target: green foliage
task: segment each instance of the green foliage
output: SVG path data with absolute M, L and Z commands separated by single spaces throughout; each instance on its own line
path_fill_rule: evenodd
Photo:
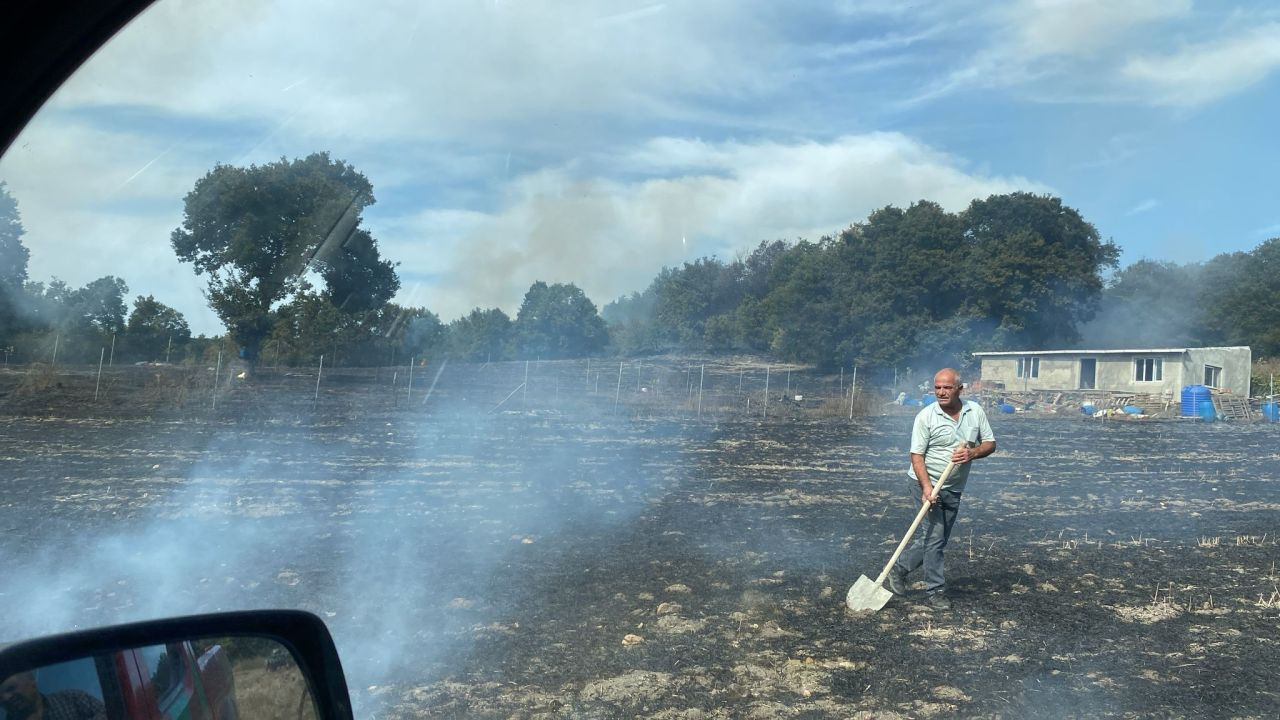
M 451 356 L 467 362 L 479 362 L 498 361 L 506 359 L 510 350 L 513 324 L 509 317 L 499 309 L 483 310 L 475 307 L 470 313 L 451 322 L 447 327 L 448 348 Z
M 605 312 L 621 352 L 674 349 L 720 352 L 747 350 L 830 368 L 853 365 L 965 364 L 975 349 L 1067 344 L 1077 337 L 1080 325 L 1094 315 L 1103 288 L 1102 273 L 1116 265 L 1118 249 L 1057 198 L 1017 192 L 974 201 L 964 213 L 949 213 L 936 203 L 921 200 L 906 208 L 882 207 L 835 237 L 811 241 L 761 243 L 750 255 L 729 264 L 710 257 L 663 270 L 644 293 L 615 301 Z
M 1119 249 L 1113 242 L 1102 242 L 1096 229 L 1074 209 L 1064 206 L 1059 198 L 1018 192 L 973 201 L 962 217 L 968 242 L 972 244 L 968 269 L 972 273 L 966 295 L 965 314 L 994 320 L 1007 343 L 1023 347 L 1058 347 L 1078 341 L 1080 324 L 1094 317 L 1103 288 L 1102 271 L 1117 267 Z
M 377 309 L 358 313 L 346 312 L 334 306 L 326 295 L 306 287 L 289 302 L 279 307 L 271 316 L 271 332 L 263 347 L 263 361 L 271 365 L 314 365 L 324 355 L 326 366 L 367 366 L 406 363 L 413 357 L 424 358 L 445 352 L 445 328 L 436 315 L 425 308 L 410 308 L 387 302 Z
M 1200 317 L 1201 337 L 1207 345 L 1251 345 L 1256 356 L 1269 357 L 1280 355 L 1280 306 L 1276 303 L 1280 295 L 1280 238 L 1271 238 L 1247 253 L 1240 252 L 1220 255 L 1205 264 L 1201 278 L 1202 296 L 1201 306 L 1206 312 Z
M 133 310 L 129 316 L 126 327 L 128 356 L 136 360 L 157 361 L 184 357 L 185 347 L 192 337 L 189 327 L 182 313 L 156 300 L 152 295 L 135 297 Z
M 27 281 L 27 270 L 29 254 L 21 239 L 25 232 L 22 225 L 16 201 L 8 191 L 5 183 L 0 181 L 0 346 L 8 346 L 14 335 L 23 328 L 21 306 L 24 287 Z
M 66 328 L 73 331 L 83 328 L 88 328 L 102 335 L 121 333 L 125 328 L 126 308 L 124 297 L 128 292 L 128 285 L 122 280 L 111 275 L 93 281 L 72 294 L 69 310 L 70 318 Z
M 1181 346 L 1201 345 L 1205 326 L 1202 286 L 1203 267 L 1197 264 L 1181 265 L 1144 259 L 1138 261 L 1115 273 L 1102 295 L 1097 315 L 1082 327 L 1082 344 L 1099 348 Z
M 308 157 L 243 168 L 220 164 L 199 180 L 185 199 L 183 225 L 172 232 L 171 243 L 180 260 L 192 263 L 198 274 L 207 274 L 209 303 L 253 364 L 263 340 L 272 332 L 271 312 L 275 304 L 293 299 L 308 289 L 306 274 L 313 271 L 324 281 L 324 301 L 351 313 L 379 308 L 400 286 L 391 263 L 380 259 L 375 240 L 359 226 L 363 209 L 374 203 L 371 183 L 351 166 L 320 152 Z
M 514 327 L 516 348 L 520 357 L 528 359 L 534 358 L 551 359 L 586 356 L 598 353 L 608 344 L 608 331 L 594 304 L 573 284 L 553 284 L 537 281 L 527 291 L 517 315 Z
M 12 342 L 26 361 L 52 361 L 56 346 L 58 363 L 97 363 L 101 349 L 111 347 L 113 335 L 123 331 L 126 308 L 123 298 L 129 289 L 123 280 L 106 275 L 76 290 L 55 277 L 48 283 L 30 282 L 25 285 L 21 300 L 23 307 L 25 332 L 14 335 Z

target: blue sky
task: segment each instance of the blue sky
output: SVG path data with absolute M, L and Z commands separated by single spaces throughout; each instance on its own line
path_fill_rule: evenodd
M 402 302 L 425 305 L 449 320 L 478 305 L 513 311 L 534 279 L 579 283 L 598 304 L 645 286 L 659 268 L 711 253 L 728 258 L 765 240 L 833 234 L 879 206 L 929 199 L 959 211 L 973 198 L 1018 189 L 1058 194 L 1124 249 L 1123 263 L 1146 257 L 1195 262 L 1280 235 L 1273 125 L 1280 109 L 1280 12 L 1264 3 L 1050 1 L 921 5 L 874 1 L 522 2 L 507 0 L 375 3 L 161 0 L 84 66 L 42 111 L 0 162 L 0 176 L 20 203 L 35 280 L 58 276 L 76 285 L 110 273 L 184 311 L 197 332 L 221 331 L 199 294 L 204 282 L 173 258 L 167 236 L 181 221 L 182 197 L 214 163 L 248 164 L 328 150 L 368 175 L 379 201 L 364 216 L 387 256 L 401 263 Z

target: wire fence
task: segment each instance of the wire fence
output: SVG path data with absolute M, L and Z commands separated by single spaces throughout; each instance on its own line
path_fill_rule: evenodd
M 747 358 L 660 358 L 623 360 L 591 359 L 470 363 L 414 357 L 399 365 L 367 368 L 332 367 L 328 358 L 320 356 L 313 367 L 258 367 L 252 375 L 243 363 L 219 351 L 209 363 L 166 366 L 108 366 L 105 348 L 94 365 L 57 365 L 42 363 L 10 367 L 0 396 L 37 401 L 42 393 L 73 397 L 79 402 L 116 405 L 133 401 L 217 411 L 269 398 L 282 409 L 293 404 L 315 408 L 338 401 L 367 410 L 500 414 L 505 413 L 553 414 L 594 418 L 663 417 L 777 420 L 801 417 L 856 418 L 882 404 L 891 388 L 872 385 L 876 377 L 886 375 L 852 367 L 832 373 L 805 366 L 769 363 Z

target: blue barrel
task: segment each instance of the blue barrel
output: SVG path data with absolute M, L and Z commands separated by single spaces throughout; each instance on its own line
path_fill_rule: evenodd
M 923 398 L 923 405 L 927 406 L 936 402 L 937 400 L 935 393 L 926 393 Z
M 1181 416 L 1186 417 L 1196 417 L 1200 415 L 1198 409 L 1201 402 L 1211 401 L 1209 388 L 1203 385 L 1191 385 L 1182 387 L 1180 407 Z
M 1093 414 L 1097 412 L 1096 406 L 1089 402 L 1081 404 L 1081 410 L 1084 415 L 1092 416 Z
M 1003 403 L 998 406 L 1001 412 L 1007 414 L 1011 414 L 1015 413 L 1016 408 L 1012 405 L 1007 403 Z
M 1136 415 L 1143 414 L 1142 408 L 1132 405 L 1126 405 L 1122 407 L 1124 414 Z
M 1197 410 L 1197 414 L 1204 422 L 1213 422 L 1216 418 L 1216 414 L 1212 401 L 1203 401 L 1198 404 Z
M 1262 404 L 1261 409 L 1263 417 L 1270 422 L 1275 422 L 1280 421 L 1280 404 L 1275 401 L 1270 401 Z

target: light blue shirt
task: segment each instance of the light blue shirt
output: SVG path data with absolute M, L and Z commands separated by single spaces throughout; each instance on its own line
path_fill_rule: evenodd
M 910 453 L 924 455 L 926 469 L 932 483 L 936 483 L 950 462 L 952 451 L 955 446 L 971 440 L 977 444 L 994 440 L 994 435 L 984 410 L 974 401 L 963 401 L 958 420 L 953 419 L 935 402 L 923 408 L 917 415 L 913 425 Z M 966 483 L 972 462 L 956 466 L 944 488 L 958 493 L 962 492 Z M 912 469 L 908 467 L 908 476 L 913 482 L 917 480 Z

